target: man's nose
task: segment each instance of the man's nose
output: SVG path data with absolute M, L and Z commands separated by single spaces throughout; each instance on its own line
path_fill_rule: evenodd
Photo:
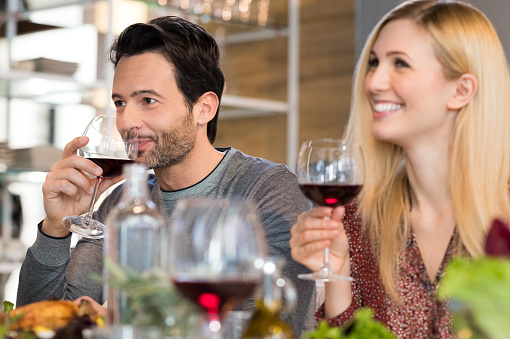
M 126 119 L 126 129 L 137 128 L 135 129 L 140 129 L 143 125 L 143 124 L 140 118 L 139 111 L 136 106 L 137 105 L 130 104 L 126 104 L 122 113 L 121 116 L 125 121 Z

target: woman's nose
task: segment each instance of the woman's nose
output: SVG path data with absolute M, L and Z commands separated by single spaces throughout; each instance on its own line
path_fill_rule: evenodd
M 365 78 L 365 89 L 367 93 L 373 93 L 387 91 L 390 87 L 390 78 L 388 73 L 386 69 L 382 66 L 378 66 L 368 72 Z

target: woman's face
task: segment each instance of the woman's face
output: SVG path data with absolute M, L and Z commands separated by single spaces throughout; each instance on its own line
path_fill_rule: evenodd
M 420 143 L 434 141 L 447 141 L 450 135 L 455 117 L 455 112 L 449 111 L 447 106 L 456 89 L 456 82 L 447 80 L 443 74 L 442 67 L 435 55 L 430 35 L 409 19 L 400 19 L 388 23 L 381 31 L 379 36 L 374 45 L 370 56 L 368 73 L 365 78 L 365 91 L 372 105 L 373 113 L 373 119 L 372 132 L 375 138 L 394 143 L 408 149 Z

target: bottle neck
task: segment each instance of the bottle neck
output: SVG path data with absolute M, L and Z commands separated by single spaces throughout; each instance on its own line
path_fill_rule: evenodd
M 123 190 L 123 201 L 131 201 L 135 199 L 142 199 L 146 200 L 148 197 L 148 191 L 147 176 L 146 169 L 144 165 L 136 164 L 131 165 L 124 167 L 125 180 L 126 179 Z
M 278 313 L 281 309 L 281 304 L 282 292 L 280 287 L 275 283 L 280 276 L 280 269 L 274 262 L 270 262 L 265 264 L 264 268 L 264 272 L 262 284 L 262 297 L 260 301 L 267 310 L 273 313 Z

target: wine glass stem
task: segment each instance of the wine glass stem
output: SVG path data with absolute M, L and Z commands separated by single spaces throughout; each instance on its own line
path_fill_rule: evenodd
M 99 176 L 97 177 L 96 178 L 96 182 L 94 188 L 93 194 L 91 199 L 87 215 L 88 218 L 92 218 L 92 217 L 94 206 L 99 189 L 99 186 L 103 178 L 103 176 Z
M 330 262 L 329 257 L 330 251 L 329 247 L 326 247 L 323 252 L 323 265 L 321 271 L 326 272 L 330 272 Z M 330 220 L 330 217 L 324 217 L 324 220 Z
M 326 247 L 323 252 L 323 270 L 328 270 L 330 269 L 329 252 L 329 247 Z

